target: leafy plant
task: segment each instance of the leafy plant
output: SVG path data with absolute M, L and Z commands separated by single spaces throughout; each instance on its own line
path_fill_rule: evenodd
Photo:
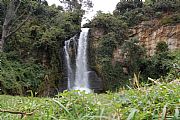
M 12 96 L 0 95 L 0 119 L 20 119 L 21 116 L 18 114 L 13 114 L 12 112 L 26 113 L 33 113 L 30 115 L 23 116 L 23 119 L 44 119 L 49 120 L 53 119 L 76 120 L 90 120 L 88 119 L 97 120 L 107 120 L 112 119 L 117 120 L 121 119 L 123 120 L 127 119 L 132 120 L 137 120 L 162 119 L 160 118 L 167 119 L 179 119 L 179 85 L 175 84 L 169 84 L 161 83 L 163 84 L 156 85 L 149 87 L 145 86 L 138 89 L 124 90 L 120 90 L 122 91 L 116 93 L 108 92 L 105 94 L 97 94 L 93 93 L 87 94 L 82 91 L 64 91 L 63 93 L 59 93 L 56 97 L 52 98 L 46 98 L 26 97 Z M 1 111 L 11 111 L 12 113 L 6 112 Z
M 40 83 L 42 82 L 45 72 L 42 66 L 29 63 L 30 64 L 25 63 L 23 64 L 18 61 L 12 61 L 7 59 L 7 57 L 8 55 L 1 53 L 0 56 L 0 77 L 0 87 L 3 93 L 6 94 L 21 95 L 25 95 L 27 91 L 28 90 L 32 90 L 35 92 L 39 86 Z

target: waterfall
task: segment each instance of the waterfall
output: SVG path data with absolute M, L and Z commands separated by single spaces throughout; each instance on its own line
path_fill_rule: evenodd
M 70 57 L 68 51 L 69 49 L 69 45 L 71 40 L 67 40 L 69 41 L 65 41 L 65 46 L 64 47 L 66 60 L 67 64 L 66 62 L 67 67 L 68 79 L 68 89 L 70 89 L 72 88 L 71 85 L 72 87 L 71 82 L 73 78 L 73 71 L 71 67 L 71 62 Z
M 88 94 L 91 90 L 89 88 L 88 75 L 87 58 L 87 48 L 88 42 L 87 40 L 89 28 L 82 28 L 81 31 L 78 41 L 78 46 L 76 45 L 76 41 L 75 37 L 74 37 L 67 41 L 65 41 L 65 45 L 64 47 L 67 67 L 68 83 L 68 89 L 70 90 L 74 89 L 75 90 L 83 90 L 87 92 Z M 73 59 L 72 55 L 75 55 L 74 60 Z M 73 45 L 71 47 L 71 43 L 72 41 Z M 73 52 L 74 49 L 74 54 Z M 77 48 L 77 52 L 76 50 Z M 73 67 L 74 66 L 76 67 Z
M 75 86 L 77 89 L 82 88 L 89 88 L 88 83 L 88 78 L 87 63 L 87 37 L 89 29 L 87 28 L 82 28 L 82 31 L 78 40 L 78 48 L 76 62 L 76 73 L 75 82 Z

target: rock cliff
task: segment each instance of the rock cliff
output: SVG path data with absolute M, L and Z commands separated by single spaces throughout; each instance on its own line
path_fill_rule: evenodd
M 142 22 L 141 24 L 134 27 L 130 29 L 129 30 L 129 37 L 137 37 L 139 41 L 139 44 L 145 47 L 146 48 L 147 56 L 153 56 L 156 50 L 156 45 L 161 41 L 163 41 L 167 43 L 169 50 L 173 51 L 174 50 L 180 49 L 180 23 L 175 25 L 160 25 L 159 21 L 157 20 L 152 20 L 154 21 L 150 21 Z M 113 63 L 116 61 L 123 62 L 122 50 L 120 49 L 115 49 L 113 55 Z
M 161 41 L 165 41 L 167 43 L 169 50 L 175 50 L 179 48 L 180 48 L 180 24 L 172 25 L 163 25 L 165 26 L 160 25 L 158 20 L 154 20 L 152 21 L 142 22 L 141 24 L 136 26 L 129 30 L 131 31 L 130 37 L 138 37 L 139 39 L 140 44 L 142 45 L 146 48 L 148 57 L 149 56 L 152 56 L 155 52 L 155 50 L 157 43 Z
M 161 25 L 159 21 L 158 20 L 154 20 L 152 21 L 145 21 L 140 24 L 129 29 L 128 36 L 131 37 L 137 37 L 139 41 L 139 44 L 145 47 L 146 48 L 147 56 L 151 56 L 155 54 L 157 44 L 161 41 L 165 41 L 167 43 L 169 50 L 174 51 L 172 50 L 180 49 L 180 23 L 172 25 Z M 101 80 L 107 79 L 101 77 L 104 72 L 102 68 L 102 64 L 104 64 L 98 60 L 101 58 L 98 58 L 98 49 L 102 47 L 101 43 L 102 41 L 102 37 L 107 34 L 103 28 L 91 28 L 90 34 L 89 52 L 89 63 L 91 68 L 95 71 L 96 71 L 97 75 L 103 79 Z M 123 63 L 125 63 L 124 58 L 124 56 L 122 52 L 121 46 L 117 47 L 119 48 L 114 49 L 111 60 L 112 66 L 113 67 L 115 67 L 119 62 L 121 66 L 122 64 L 123 74 L 127 75 L 129 73 L 126 67 Z

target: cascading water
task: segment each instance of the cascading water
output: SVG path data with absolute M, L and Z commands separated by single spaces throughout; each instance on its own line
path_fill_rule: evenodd
M 65 46 L 64 47 L 66 60 L 67 64 L 66 62 L 67 66 L 68 80 L 68 89 L 71 89 L 72 87 L 71 80 L 72 82 L 73 76 L 73 71 L 71 65 L 71 60 L 68 52 L 70 43 L 71 40 L 67 40 L 69 41 L 65 41 Z
M 85 88 L 83 89 L 89 88 L 88 79 L 87 63 L 87 37 L 89 29 L 90 28 L 82 28 L 82 31 L 79 38 L 78 43 L 78 48 L 76 62 L 76 71 L 75 84 L 74 88 L 75 86 L 75 89 L 80 89 Z
M 74 45 L 73 44 L 73 48 L 70 47 L 71 42 L 74 43 L 76 43 L 76 41 L 75 37 L 74 37 L 67 41 L 65 41 L 65 46 L 64 46 L 66 58 L 68 77 L 68 89 L 70 90 L 74 89 L 75 90 L 83 90 L 87 92 L 88 93 L 92 91 L 89 88 L 88 76 L 87 63 L 87 47 L 88 43 L 87 39 L 89 28 L 82 28 L 81 31 L 80 36 L 78 40 L 77 55 L 75 52 L 75 59 L 77 59 L 73 61 L 71 58 L 72 53 L 72 49 L 76 50 L 76 46 Z M 75 65 L 74 69 L 73 66 L 73 65 Z M 73 63 L 74 62 L 76 63 Z

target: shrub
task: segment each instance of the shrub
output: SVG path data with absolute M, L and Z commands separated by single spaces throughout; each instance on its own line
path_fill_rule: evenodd
M 114 16 L 110 14 L 107 14 L 99 12 L 95 18 L 91 21 L 91 27 L 103 28 L 105 30 L 105 34 L 107 34 L 109 32 L 116 32 L 114 33 L 118 32 L 122 34 L 123 33 L 127 31 L 125 31 L 127 28 L 126 23 L 125 23 L 120 19 L 119 18 Z
M 119 13 L 122 14 L 126 12 L 127 11 L 129 11 L 136 8 L 134 2 L 133 1 L 129 1 L 123 0 L 125 1 L 119 2 L 116 6 L 116 11 L 117 9 Z
M 156 46 L 156 54 L 168 51 L 168 46 L 166 42 L 162 41 L 160 42 L 158 42 Z
M 140 66 L 142 61 L 144 60 L 145 56 L 145 51 L 144 47 L 140 46 L 138 43 L 138 39 L 136 38 L 130 38 L 129 40 L 125 41 L 122 47 L 123 53 L 125 56 L 125 63 L 128 69 L 129 73 L 131 76 L 135 73 L 136 74 L 138 74 L 140 70 L 139 71 L 139 66 Z
M 153 56 L 149 58 L 145 61 L 143 63 L 140 67 L 141 72 L 145 80 L 146 79 L 148 78 L 146 77 L 152 77 L 150 78 L 157 79 L 163 77 L 165 77 L 170 71 L 173 67 L 173 65 L 172 61 L 173 61 L 175 57 L 169 52 L 158 52 L 160 53 L 156 54 Z
M 179 78 L 180 78 L 180 50 L 176 50 L 178 51 L 175 51 L 171 54 L 175 57 L 173 61 L 171 61 L 171 64 L 172 66 L 170 70 L 165 79 L 165 80 L 169 82 L 170 81 L 175 80 Z
M 31 63 L 20 63 L 19 61 L 15 60 L 8 60 L 9 55 L 7 54 L 1 53 L 0 56 L 0 88 L 1 88 L 3 93 L 6 94 L 21 95 L 25 95 L 27 91 L 28 90 L 32 90 L 33 92 L 37 91 L 38 88 L 43 79 L 45 72 L 43 68 L 39 65 L 38 65 Z
M 172 16 L 167 16 L 161 19 L 160 24 L 165 25 L 170 24 L 170 25 L 178 23 L 180 23 L 180 14 L 178 13 L 179 14 L 170 15 Z

